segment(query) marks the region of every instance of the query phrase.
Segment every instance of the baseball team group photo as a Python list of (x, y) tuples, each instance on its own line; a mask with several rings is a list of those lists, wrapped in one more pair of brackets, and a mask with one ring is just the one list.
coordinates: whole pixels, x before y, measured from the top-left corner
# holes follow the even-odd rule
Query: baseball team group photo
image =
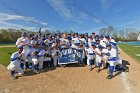
[(117, 0), (95, 0), (91, 1), (83, 0), (31, 0), (19, 0), (21, 1), (16, 0), (10, 1), (6, 0), (2, 0), (0, 3), (0, 93), (140, 93), (140, 81), (139, 77), (140, 77), (140, 31), (139, 26), (140, 20), (139, 16), (140, 16), (138, 0), (133, 1), (129, 0), (127, 1)]

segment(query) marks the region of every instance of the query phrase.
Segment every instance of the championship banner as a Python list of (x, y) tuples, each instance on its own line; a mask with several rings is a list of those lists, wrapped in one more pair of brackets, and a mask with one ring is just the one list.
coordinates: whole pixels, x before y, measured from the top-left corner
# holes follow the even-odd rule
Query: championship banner
[(62, 49), (60, 56), (58, 60), (58, 64), (64, 64), (77, 63), (82, 63), (83, 49), (82, 49), (69, 48), (65, 49)]

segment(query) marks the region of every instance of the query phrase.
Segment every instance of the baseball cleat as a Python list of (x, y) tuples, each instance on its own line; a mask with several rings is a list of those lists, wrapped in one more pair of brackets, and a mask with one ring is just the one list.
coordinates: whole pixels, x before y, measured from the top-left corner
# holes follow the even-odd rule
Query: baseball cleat
[(100, 69), (99, 69), (95, 72), (99, 73), (100, 71)]
[(105, 78), (108, 79), (112, 79), (114, 77), (111, 75), (109, 75)]
[(17, 78), (15, 76), (11, 76), (11, 79), (14, 80)]
[(37, 74), (40, 72), (36, 70), (33, 72)]

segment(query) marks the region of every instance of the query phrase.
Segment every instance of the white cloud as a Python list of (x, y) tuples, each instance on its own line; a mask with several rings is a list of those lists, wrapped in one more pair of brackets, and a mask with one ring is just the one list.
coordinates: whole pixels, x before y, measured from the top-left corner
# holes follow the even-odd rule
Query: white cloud
[(17, 20), (18, 19), (23, 20), (25, 17), (17, 15), (11, 15), (4, 13), (0, 13), (0, 20), (5, 21), (13, 20)]
[[(53, 7), (56, 12), (64, 19), (65, 18), (70, 19), (70, 20), (75, 22), (79, 24), (81, 24), (85, 21), (84, 20), (90, 19), (93, 20), (97, 23), (101, 23), (105, 24), (102, 19), (99, 18), (94, 15), (92, 14), (94, 13), (89, 13), (86, 11), (82, 9), (81, 9), (75, 5), (73, 3), (72, 6), (68, 6), (65, 2), (65, 0), (46, 0), (51, 6), (52, 7)], [(100, 0), (102, 4), (102, 5), (106, 5), (106, 4), (108, 0)], [(72, 9), (74, 10), (71, 10)]]
[(58, 12), (59, 15), (63, 18), (63, 17), (68, 18), (72, 18), (72, 15), (70, 10), (65, 3), (64, 0), (47, 0), (48, 3), (54, 8), (56, 12)]
[(3, 21), (7, 21), (16, 20), (20, 20), (29, 22), (33, 24), (43, 25), (43, 26), (48, 24), (45, 22), (40, 21), (35, 19), (32, 17), (27, 17), (19, 15), (14, 15), (0, 12), (0, 20)]
[(31, 27), (20, 25), (15, 24), (4, 21), (0, 21), (0, 26), (1, 24), (0, 28), (3, 29), (1, 28), (6, 29), (10, 28), (21, 29), (21, 28), (32, 31), (36, 31), (37, 29), (37, 27)]
[(22, 28), (28, 30), (35, 31), (39, 28), (35, 27), (31, 27), (24, 25), (20, 24), (16, 24), (9, 21), (18, 20), (28, 22), (31, 24), (35, 24), (41, 26), (46, 26), (47, 24), (48, 23), (37, 20), (33, 17), (27, 17), (19, 15), (14, 15), (0, 12), (0, 26), (1, 24), (0, 28), (10, 28), (21, 29)]

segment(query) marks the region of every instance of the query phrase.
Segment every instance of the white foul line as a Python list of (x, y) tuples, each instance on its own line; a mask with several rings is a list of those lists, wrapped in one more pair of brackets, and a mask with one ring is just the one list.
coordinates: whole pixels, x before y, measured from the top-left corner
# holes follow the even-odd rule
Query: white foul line
[(130, 84), (127, 79), (128, 79), (126, 75), (125, 76), (125, 72), (122, 72), (119, 76), (122, 82), (121, 82), (123, 85), (125, 89), (125, 93), (133, 93), (131, 91)]

